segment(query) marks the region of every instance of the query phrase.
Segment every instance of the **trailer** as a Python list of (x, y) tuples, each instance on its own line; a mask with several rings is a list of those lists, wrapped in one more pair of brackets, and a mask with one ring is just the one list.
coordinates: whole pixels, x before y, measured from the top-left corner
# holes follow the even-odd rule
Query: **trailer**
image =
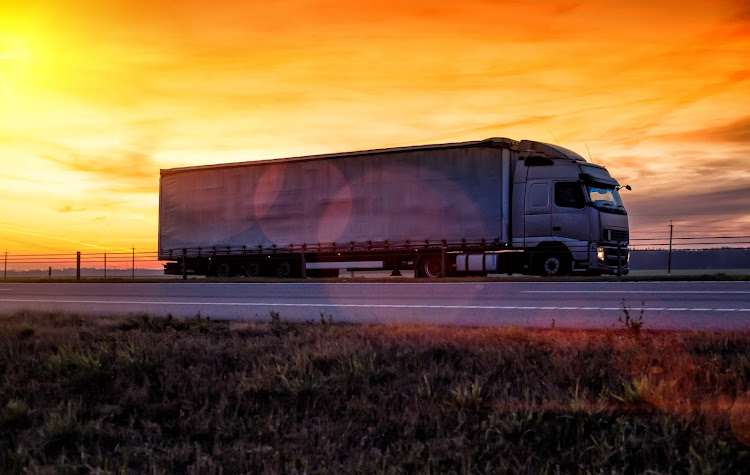
[[(391, 270), (395, 275), (404, 270), (414, 271), (416, 277), (432, 278), (450, 275), (485, 275), (489, 273), (538, 273), (553, 275), (574, 272), (627, 272), (627, 217), (618, 195), (619, 184), (604, 170), (565, 148), (537, 142), (492, 138), (479, 141), (404, 147), (161, 170), (159, 214), (159, 259), (167, 261), (165, 273), (219, 276), (334, 277), (342, 269)], [(617, 247), (617, 263), (612, 263), (613, 246)]]

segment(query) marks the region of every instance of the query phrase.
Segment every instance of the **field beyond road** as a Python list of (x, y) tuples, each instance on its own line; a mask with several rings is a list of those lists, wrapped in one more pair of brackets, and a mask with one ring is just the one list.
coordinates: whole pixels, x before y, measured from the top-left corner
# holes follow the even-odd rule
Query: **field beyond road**
[(591, 331), (403, 325), (339, 325), (323, 314), (317, 321), (286, 323), (274, 312), (263, 322), (220, 322), (203, 318), (99, 317), (74, 314), (23, 312), (0, 317), (0, 466), (6, 471), (156, 473), (327, 472), (348, 473), (397, 472), (463, 473), (522, 472), (698, 472), (737, 473), (750, 466), (750, 332), (654, 332), (641, 329), (639, 318), (624, 314), (615, 329)]

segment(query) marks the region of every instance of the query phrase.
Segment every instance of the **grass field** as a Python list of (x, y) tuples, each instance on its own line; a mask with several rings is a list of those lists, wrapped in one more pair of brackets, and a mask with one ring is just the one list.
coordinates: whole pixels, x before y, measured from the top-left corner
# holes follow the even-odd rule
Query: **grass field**
[(458, 327), (338, 325), (324, 315), (316, 322), (289, 325), (273, 313), (267, 323), (214, 322), (204, 317), (184, 320), (137, 317), (124, 318), (22, 313), (0, 318), (0, 463), (4, 471), (155, 473), (319, 472), (540, 473), (575, 472), (641, 473), (645, 471), (738, 473), (750, 466), (750, 333), (654, 333), (642, 329), (638, 318), (625, 317), (610, 330), (597, 332)]

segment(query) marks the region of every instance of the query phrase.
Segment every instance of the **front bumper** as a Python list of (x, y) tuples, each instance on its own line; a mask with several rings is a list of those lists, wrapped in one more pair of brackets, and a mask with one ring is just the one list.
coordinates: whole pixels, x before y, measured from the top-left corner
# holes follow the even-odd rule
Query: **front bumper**
[(629, 249), (626, 243), (619, 245), (605, 244), (592, 245), (589, 272), (612, 274), (617, 275), (617, 274), (624, 275), (629, 272)]

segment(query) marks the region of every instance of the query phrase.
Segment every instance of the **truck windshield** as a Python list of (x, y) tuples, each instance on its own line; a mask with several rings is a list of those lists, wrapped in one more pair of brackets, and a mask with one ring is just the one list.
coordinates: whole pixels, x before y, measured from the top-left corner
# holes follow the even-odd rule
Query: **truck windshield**
[(591, 202), (595, 206), (604, 208), (608, 207), (619, 208), (623, 208), (623, 206), (618, 191), (614, 188), (589, 185), (585, 186)]

